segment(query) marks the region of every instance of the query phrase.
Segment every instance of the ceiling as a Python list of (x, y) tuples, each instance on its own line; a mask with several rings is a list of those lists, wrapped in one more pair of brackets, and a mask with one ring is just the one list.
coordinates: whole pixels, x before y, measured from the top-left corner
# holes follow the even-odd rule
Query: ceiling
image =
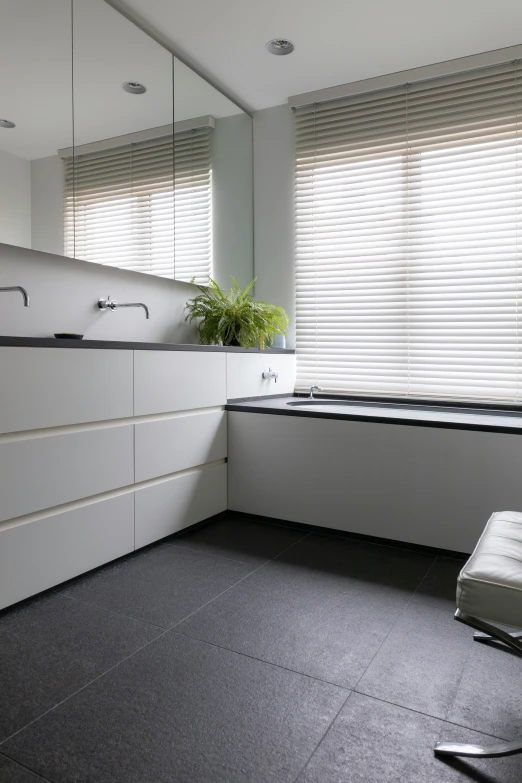
[[(261, 0), (107, 0), (113, 4), (125, 6), (143, 19), (171, 44), (179, 55), (253, 110), (283, 103), (292, 95), (522, 43), (522, 0)], [(287, 37), (295, 43), (295, 53), (285, 57), (274, 57), (265, 51), (264, 44), (273, 37)]]
[[(0, 72), (2, 76), (0, 95), (0, 118), (16, 122), (16, 129), (0, 129), (0, 149), (28, 160), (55, 155), (59, 149), (73, 146), (73, 118), (72, 87), (74, 83), (74, 142), (76, 146), (170, 124), (173, 118), (173, 59), (170, 53), (102, 0), (74, 0), (74, 45), (71, 49), (71, 0), (0, 0)], [(174, 61), (174, 120), (178, 121), (209, 115), (218, 118), (238, 113), (240, 109), (179, 60)], [(148, 90), (144, 95), (129, 95), (120, 86), (127, 80), (142, 82)]]

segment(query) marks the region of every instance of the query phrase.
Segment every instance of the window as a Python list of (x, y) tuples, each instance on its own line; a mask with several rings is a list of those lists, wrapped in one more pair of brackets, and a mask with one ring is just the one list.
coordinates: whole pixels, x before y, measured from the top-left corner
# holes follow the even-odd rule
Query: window
[(303, 389), (317, 382), (330, 392), (462, 400), (522, 401), (522, 297), (520, 259), (522, 232), (522, 67), (516, 62), (296, 109), (296, 289), (298, 386)]
[(65, 254), (84, 260), (180, 280), (208, 283), (212, 262), (210, 128), (199, 129), (175, 134), (174, 151), (171, 136), (126, 144), (115, 148), (65, 158), (64, 220), (65, 230)]

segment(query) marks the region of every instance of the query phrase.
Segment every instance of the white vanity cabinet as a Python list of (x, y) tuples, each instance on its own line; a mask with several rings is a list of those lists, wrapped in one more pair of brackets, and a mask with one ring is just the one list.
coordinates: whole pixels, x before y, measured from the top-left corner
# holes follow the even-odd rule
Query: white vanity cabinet
[(18, 432), (36, 429), (123, 418), (133, 416), (133, 351), (94, 349), (65, 349), (30, 347), (9, 347), (0, 347), (0, 433)]
[(226, 458), (227, 454), (227, 444), (226, 411), (210, 409), (208, 411), (194, 414), (175, 414), (171, 417), (148, 422), (143, 422), (135, 424), (135, 481), (139, 482), (163, 476)]
[(134, 499), (132, 493), (126, 493), (115, 497), (87, 503), (72, 509), (60, 510), (36, 520), (15, 524), (0, 528), (0, 609), (88, 571), (134, 550)]
[(0, 609), (227, 509), (227, 473), (226, 354), (222, 352), (80, 348), (0, 347)]
[(227, 508), (227, 464), (220, 464), (198, 470), (188, 471), (150, 486), (137, 489), (135, 495), (135, 547), (139, 548), (221, 512)]
[(225, 405), (227, 400), (226, 385), (226, 354), (217, 352), (163, 351), (134, 351), (134, 415), (139, 416), (174, 411), (191, 410)]
[(22, 439), (0, 443), (0, 522), (134, 484), (133, 445), (132, 425), (125, 426), (105, 427), (92, 430)]

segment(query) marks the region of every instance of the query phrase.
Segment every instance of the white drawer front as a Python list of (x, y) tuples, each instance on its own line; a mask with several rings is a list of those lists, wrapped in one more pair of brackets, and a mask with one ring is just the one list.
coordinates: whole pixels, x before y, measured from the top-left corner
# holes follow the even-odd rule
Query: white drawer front
[(9, 519), (132, 484), (134, 479), (133, 460), (133, 425), (125, 425), (60, 435), (54, 435), (0, 443), (0, 521)]
[(224, 353), (178, 351), (134, 351), (134, 412), (136, 416), (217, 406), (226, 404), (226, 357)]
[(4, 433), (128, 417), (133, 415), (133, 351), (77, 349), (0, 347), (1, 404), (0, 409), (0, 433)]
[[(293, 393), (295, 388), (295, 354), (271, 354), (227, 353), (227, 399), (233, 399), (281, 394)], [(278, 374), (277, 381), (262, 378), (262, 373), (270, 369)]]
[(226, 457), (227, 449), (226, 411), (218, 411), (191, 415), (183, 415), (175, 418), (143, 423), (135, 425), (135, 481), (139, 482), (194, 467)]
[(227, 467), (225, 463), (212, 468), (208, 468), (162, 482), (147, 488), (136, 490), (135, 497), (135, 547), (140, 548), (227, 509)]
[(133, 492), (113, 498), (89, 504), (80, 508), (50, 516), (31, 523), (16, 526), (0, 531), (0, 609), (26, 598), (130, 552), (134, 549), (134, 503)]

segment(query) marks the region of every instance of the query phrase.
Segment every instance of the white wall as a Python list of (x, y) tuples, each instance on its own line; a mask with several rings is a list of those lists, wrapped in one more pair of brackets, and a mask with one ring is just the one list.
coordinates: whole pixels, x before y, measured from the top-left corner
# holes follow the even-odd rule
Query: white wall
[(30, 184), (30, 164), (27, 160), (0, 150), (0, 241), (25, 247), (31, 247), (31, 207)]
[(258, 278), (256, 285), (256, 297), (284, 307), (290, 318), (290, 326), (287, 336), (287, 347), (295, 348), (294, 240), (294, 211), (293, 192), (294, 171), (293, 116), (287, 104), (254, 112), (254, 119), (254, 241), (255, 274)]
[(60, 255), (64, 252), (63, 208), (63, 160), (57, 155), (33, 160), (30, 164), (31, 184), (31, 216), (32, 240), (31, 245), (33, 249)]
[[(191, 343), (197, 342), (196, 331), (184, 322), (184, 304), (198, 290), (192, 285), (76, 260), (36, 251), (0, 244), (0, 286), (21, 285), (26, 287), (31, 298), (31, 307), (23, 307), (22, 297), (16, 293), (0, 293), (0, 335), (48, 337), (57, 332), (74, 332), (84, 334), (87, 339), (93, 339)], [(109, 294), (116, 301), (127, 302), (142, 301), (150, 307), (150, 320), (146, 320), (143, 309), (126, 309), (110, 312), (97, 310), (97, 300)]]

